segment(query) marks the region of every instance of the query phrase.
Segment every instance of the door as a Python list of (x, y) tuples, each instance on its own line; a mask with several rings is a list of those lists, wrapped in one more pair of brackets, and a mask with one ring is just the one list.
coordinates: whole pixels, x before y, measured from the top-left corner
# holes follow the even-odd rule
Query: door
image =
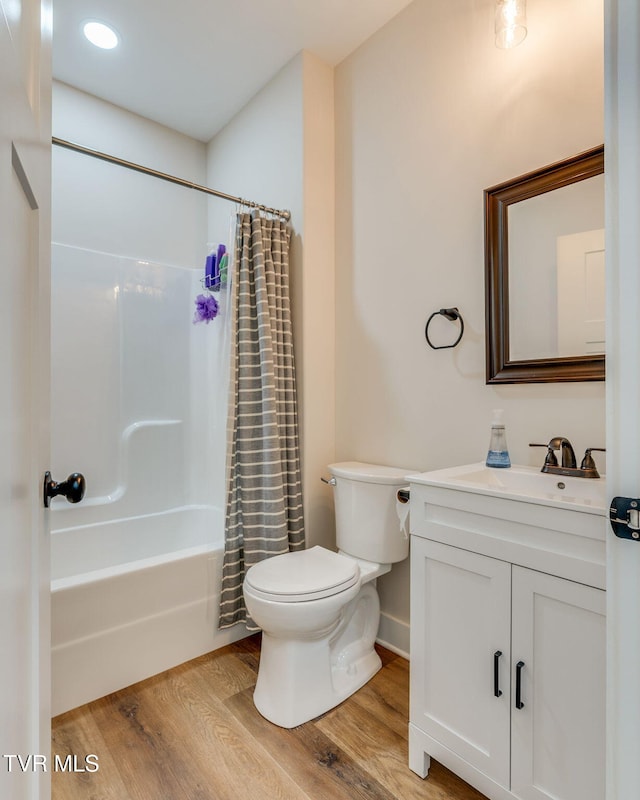
[(510, 584), (511, 564), (413, 536), (412, 540), (411, 577), (411, 720), (414, 725), (450, 749), (486, 775), (505, 787), (509, 787), (509, 740)]
[(48, 45), (40, 42), (50, 34), (50, 7), (43, 16), (39, 0), (0, 0), (0, 343), (0, 598), (0, 796), (17, 800), (48, 797), (48, 766), (44, 760), (49, 751), (49, 564), (49, 546), (40, 488), (48, 457), (49, 344), (48, 339), (48, 270), (50, 246), (50, 151)]
[[(607, 483), (609, 496), (640, 497), (640, 253), (640, 94), (638, 85), (640, 57), (640, 7), (637, 0), (605, 0), (605, 153), (607, 276)], [(637, 755), (640, 738), (640, 592), (640, 542), (617, 538), (607, 525), (607, 800), (620, 800), (640, 797), (640, 760)]]
[(604, 229), (596, 229), (557, 237), (557, 284), (558, 306), (563, 311), (558, 316), (558, 353), (559, 357), (587, 354), (602, 354), (605, 349), (605, 250)]
[(605, 608), (606, 600), (604, 591), (534, 571), (514, 566), (512, 576), (512, 656), (514, 675), (512, 682), (512, 759), (511, 790), (521, 800), (602, 800), (605, 793)]

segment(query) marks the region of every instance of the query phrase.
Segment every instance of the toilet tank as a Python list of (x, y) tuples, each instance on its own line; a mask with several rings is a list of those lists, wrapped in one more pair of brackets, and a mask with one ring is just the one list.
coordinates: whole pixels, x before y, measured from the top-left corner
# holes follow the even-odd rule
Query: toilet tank
[(408, 485), (405, 476), (414, 471), (359, 462), (344, 462), (329, 465), (328, 470), (335, 479), (334, 496), (336, 523), (336, 540), (338, 549), (349, 555), (376, 563), (387, 564), (404, 560), (408, 555), (409, 543), (408, 532), (403, 531), (397, 509), (397, 492), (399, 488)]

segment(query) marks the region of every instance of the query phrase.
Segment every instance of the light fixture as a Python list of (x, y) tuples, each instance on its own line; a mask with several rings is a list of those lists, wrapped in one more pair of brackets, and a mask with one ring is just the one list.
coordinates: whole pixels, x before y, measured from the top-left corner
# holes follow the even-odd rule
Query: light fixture
[(103, 49), (113, 49), (119, 44), (119, 38), (116, 32), (110, 27), (102, 22), (94, 21), (87, 21), (83, 27), (83, 32), (86, 38), (94, 45)]
[(504, 49), (512, 48), (520, 44), (525, 38), (527, 34), (526, 17), (526, 0), (496, 0), (495, 23), (495, 43), (497, 47)]

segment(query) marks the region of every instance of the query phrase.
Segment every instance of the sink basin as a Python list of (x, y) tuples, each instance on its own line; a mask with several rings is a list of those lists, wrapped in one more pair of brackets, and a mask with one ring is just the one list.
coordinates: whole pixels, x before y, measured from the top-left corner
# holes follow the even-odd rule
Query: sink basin
[(411, 534), (420, 537), (602, 589), (606, 587), (606, 517), (608, 509), (605, 478), (587, 479), (542, 473), (538, 468), (515, 465), (505, 469), (487, 468), (483, 462), (407, 476), (411, 487)]
[(505, 469), (488, 468), (482, 463), (467, 465), (408, 476), (408, 480), (415, 483), (464, 491), (560, 508), (569, 508), (603, 516), (607, 507), (606, 482), (604, 478), (591, 479), (570, 477), (543, 473), (538, 468), (515, 465)]

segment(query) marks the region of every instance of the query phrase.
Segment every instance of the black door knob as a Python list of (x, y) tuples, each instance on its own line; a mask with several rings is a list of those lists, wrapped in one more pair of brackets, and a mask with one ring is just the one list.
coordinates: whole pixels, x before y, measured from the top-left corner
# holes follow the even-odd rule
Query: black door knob
[(84, 476), (80, 473), (72, 473), (65, 481), (58, 483), (52, 480), (50, 471), (45, 472), (43, 492), (44, 506), (49, 507), (51, 498), (63, 494), (70, 503), (78, 503), (83, 499), (86, 488), (86, 484)]

